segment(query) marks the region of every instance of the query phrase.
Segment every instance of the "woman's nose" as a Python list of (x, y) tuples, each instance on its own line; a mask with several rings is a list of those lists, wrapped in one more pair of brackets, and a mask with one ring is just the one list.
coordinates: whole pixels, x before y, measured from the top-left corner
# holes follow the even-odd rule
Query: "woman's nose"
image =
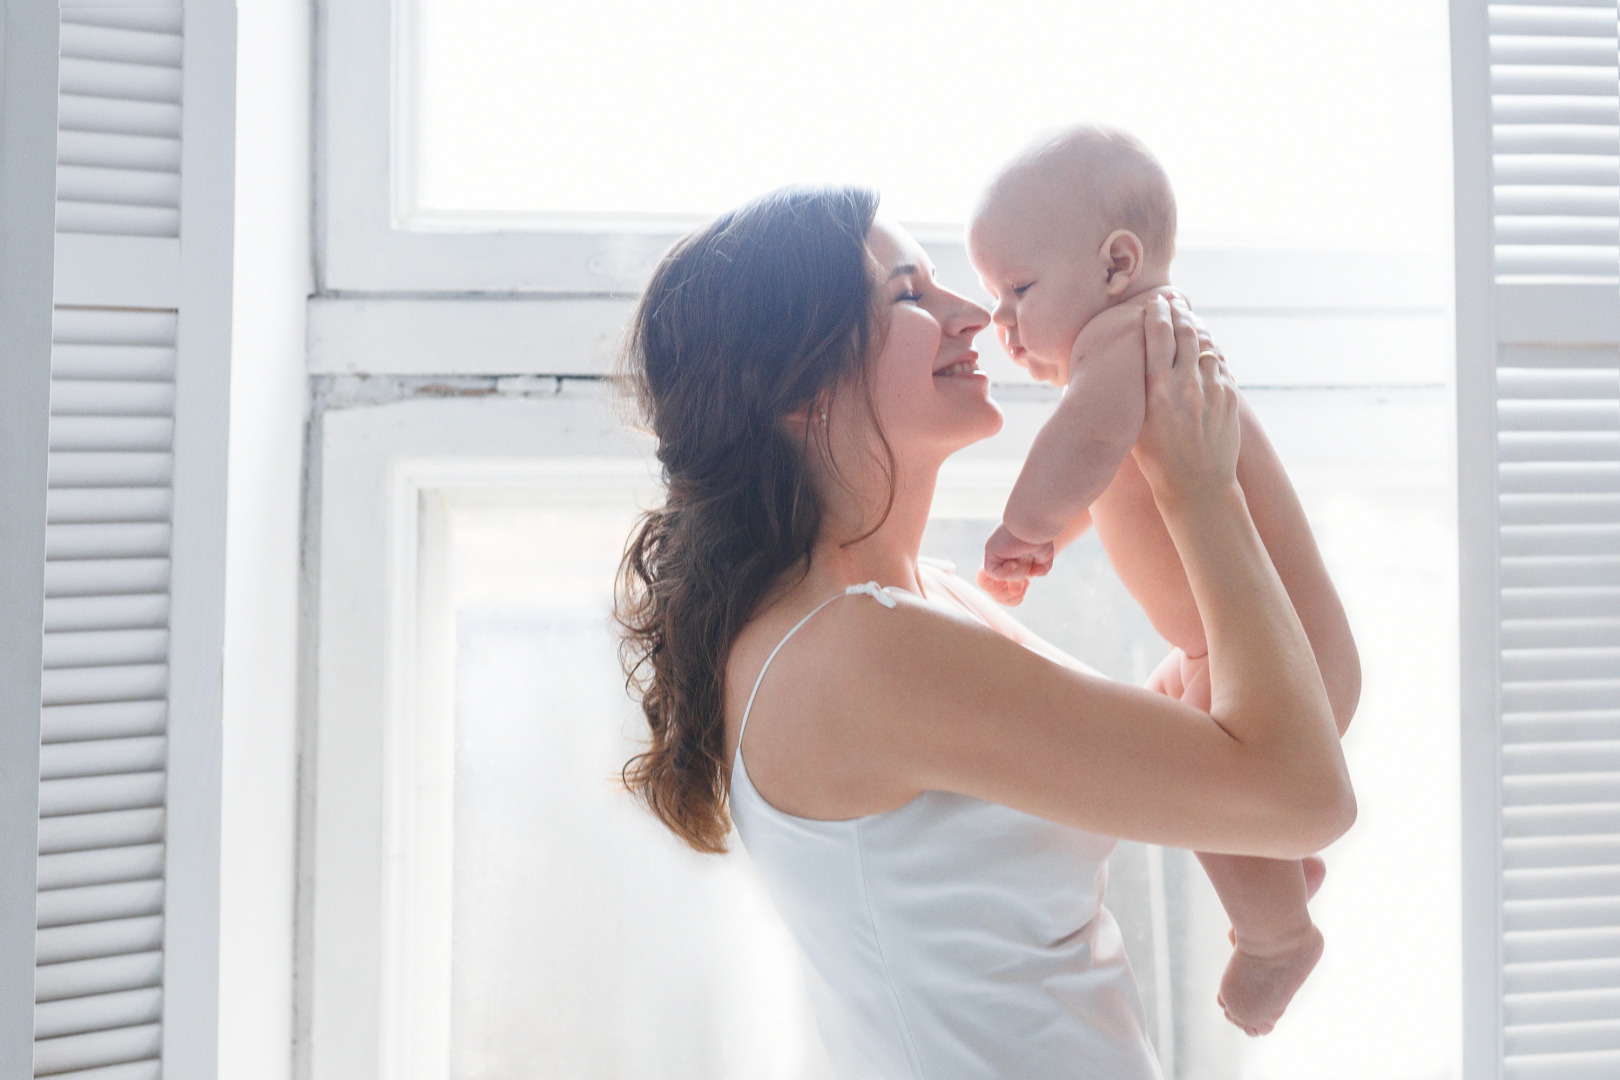
[(951, 317), (948, 325), (952, 333), (974, 335), (987, 326), (991, 319), (990, 312), (982, 306), (957, 294), (951, 294), (957, 306)]

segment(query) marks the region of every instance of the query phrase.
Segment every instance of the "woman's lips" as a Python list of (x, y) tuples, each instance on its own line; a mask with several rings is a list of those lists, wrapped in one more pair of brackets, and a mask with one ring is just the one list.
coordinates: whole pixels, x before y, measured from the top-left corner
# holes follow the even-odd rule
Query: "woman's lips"
[(941, 368), (933, 373), (935, 377), (954, 377), (979, 373), (975, 356), (970, 356)]

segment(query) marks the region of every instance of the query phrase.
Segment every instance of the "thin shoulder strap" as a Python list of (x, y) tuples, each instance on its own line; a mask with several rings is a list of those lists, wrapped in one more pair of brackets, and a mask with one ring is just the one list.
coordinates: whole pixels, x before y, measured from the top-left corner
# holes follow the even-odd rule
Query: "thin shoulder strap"
[(824, 608), (842, 596), (861, 594), (868, 595), (890, 609), (896, 607), (897, 602), (891, 597), (874, 581), (848, 586), (842, 594), (836, 594), (820, 603), (794, 625), (772, 650), (761, 669), (750, 694), (740, 726), (738, 740), (738, 754), (740, 755), (742, 736), (747, 724), (755, 698), (767, 671), (780, 650), (794, 634)]

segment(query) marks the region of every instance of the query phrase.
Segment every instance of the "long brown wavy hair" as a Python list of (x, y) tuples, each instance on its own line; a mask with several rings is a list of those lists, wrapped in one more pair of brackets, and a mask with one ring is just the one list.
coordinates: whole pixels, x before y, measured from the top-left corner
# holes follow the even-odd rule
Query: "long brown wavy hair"
[[(866, 362), (877, 336), (876, 289), (866, 240), (879, 200), (866, 188), (791, 188), (771, 191), (679, 240), (656, 268), (632, 321), (620, 376), (655, 438), (666, 491), (663, 505), (643, 515), (629, 538), (617, 580), (615, 617), (622, 629), (621, 658), (632, 694), (638, 696), (649, 726), (650, 746), (622, 769), (625, 785), (676, 834), (701, 853), (724, 853), (730, 822), (726, 806), (723, 709), (726, 661), (738, 633), (773, 589), (794, 584), (806, 572), (823, 514), (806, 469), (811, 437), (825, 438), (820, 424), (806, 424), (798, 435), (782, 419), (792, 412), (815, 409), (847, 378), (866, 390)], [(894, 456), (880, 434), (867, 392), (865, 402), (893, 480)]]

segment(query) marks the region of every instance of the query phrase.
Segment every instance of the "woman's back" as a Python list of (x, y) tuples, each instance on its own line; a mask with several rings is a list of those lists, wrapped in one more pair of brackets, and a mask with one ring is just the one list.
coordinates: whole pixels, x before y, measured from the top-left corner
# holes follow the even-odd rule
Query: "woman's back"
[[(745, 765), (740, 736), (732, 767), (730, 807), (737, 830), (804, 955), (821, 1032), (838, 1077), (854, 1080), (945, 1078), (1074, 1077), (1149, 1080), (1160, 1075), (1145, 1033), (1145, 1019), (1116, 924), (1102, 904), (1112, 840), (965, 795), (927, 790), (896, 809), (847, 820), (813, 820), (776, 810), (754, 787)], [(755, 686), (763, 684), (772, 662), (768, 659)], [(869, 603), (858, 595), (832, 603)]]

